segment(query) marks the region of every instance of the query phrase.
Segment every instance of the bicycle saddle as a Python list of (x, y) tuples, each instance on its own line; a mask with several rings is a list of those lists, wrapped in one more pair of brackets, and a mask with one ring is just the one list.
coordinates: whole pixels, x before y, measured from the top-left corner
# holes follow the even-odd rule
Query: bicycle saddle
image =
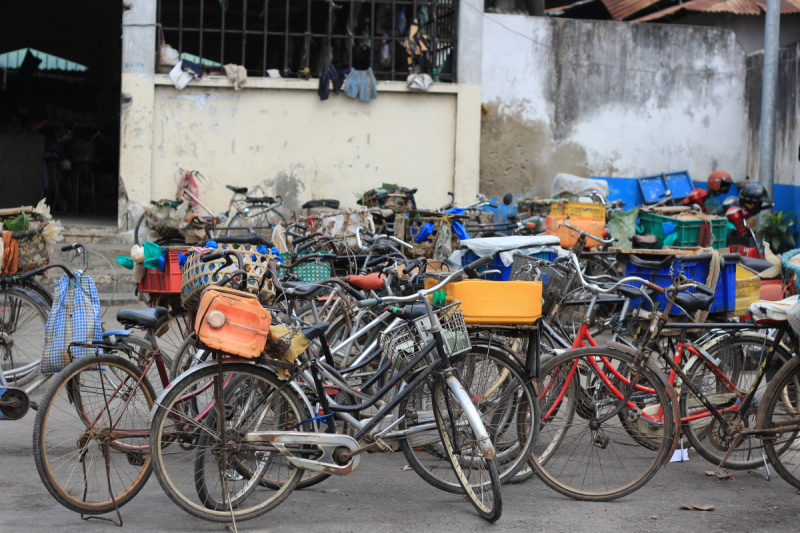
[(281, 282), (281, 285), (284, 290), (291, 289), (295, 289), (299, 292), (305, 292), (313, 288), (318, 289), (308, 297), (312, 297), (317, 295), (328, 288), (327, 286), (316, 283), (295, 282), (291, 281)]
[(302, 328), (301, 331), (310, 341), (320, 336), (327, 331), (327, 330), (331, 322), (321, 322), (323, 323)]
[(362, 276), (360, 275), (349, 275), (345, 277), (346, 281), (357, 288), (364, 290), (378, 290), (384, 287), (384, 280), (387, 276), (384, 274), (375, 272), (370, 274)]
[(261, 197), (247, 197), (244, 199), (248, 202), (253, 203), (266, 203), (270, 204), (275, 202), (275, 198), (268, 196), (265, 196)]
[(742, 256), (740, 260), (740, 264), (749, 268), (757, 273), (760, 273), (768, 269), (773, 266), (770, 262), (764, 259)]
[(697, 293), (681, 292), (676, 296), (675, 303), (677, 305), (684, 310), (689, 313), (702, 310), (708, 310), (714, 302), (714, 295), (705, 295)]
[[(628, 298), (634, 299), (642, 297), (642, 293), (641, 293), (639, 288), (634, 287), (626, 285), (622, 285), (616, 289), (618, 293)], [(646, 291), (651, 298), (652, 298), (654, 291)]]
[(151, 329), (155, 328), (161, 318), (167, 315), (167, 309), (163, 307), (155, 307), (146, 309), (124, 309), (119, 311), (116, 318), (119, 323), (127, 327), (137, 327), (143, 329)]
[(238, 187), (230, 185), (226, 185), (226, 188), (238, 194), (246, 194), (249, 188), (245, 187)]
[(322, 199), (318, 200), (312, 200), (306, 203), (301, 206), (302, 209), (323, 208), (338, 209), (340, 205), (340, 201), (331, 199)]

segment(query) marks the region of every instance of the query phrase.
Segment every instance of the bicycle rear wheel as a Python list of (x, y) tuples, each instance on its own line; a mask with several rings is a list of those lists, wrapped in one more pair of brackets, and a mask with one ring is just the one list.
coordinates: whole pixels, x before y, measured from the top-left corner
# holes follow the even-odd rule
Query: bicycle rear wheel
[(434, 417), (440, 434), (442, 448), (449, 460), (459, 482), (473, 506), (484, 519), (493, 522), (499, 519), (502, 513), (501, 484), (495, 459), (486, 459), (480, 451), (477, 437), (462, 406), (442, 378), (435, 376), (431, 388)]
[[(264, 430), (293, 431), (299, 421), (306, 420), (306, 412), (290, 388), (285, 388), (269, 370), (251, 363), (223, 363), (223, 376), (220, 384), (217, 363), (203, 366), (174, 383), (154, 413), (151, 429), (150, 449), (156, 476), (162, 488), (172, 501), (189, 514), (199, 518), (217, 522), (230, 522), (232, 513), (238, 521), (251, 519), (269, 511), (284, 501), (302, 478), (304, 470), (295, 468), (278, 452), (252, 450), (253, 446), (243, 444), (245, 431)], [(221, 434), (217, 417), (216, 386), (224, 387), (225, 439)], [(276, 486), (269, 486), (261, 481), (266, 477), (276, 481)], [(189, 397), (196, 406), (188, 409)]]
[(786, 428), (797, 428), (800, 424), (800, 358), (795, 356), (775, 377), (764, 395), (765, 400), (758, 412), (758, 428), (779, 430), (777, 435), (763, 438), (764, 450), (770, 462), (785, 481), (800, 490), (800, 430)]
[[(548, 447), (549, 457), (541, 462), (535, 454), (532, 460), (537, 474), (545, 484), (562, 494), (581, 501), (610, 501), (635, 492), (653, 477), (670, 452), (676, 431), (674, 419), (671, 389), (662, 376), (646, 365), (630, 401), (637, 407), (629, 409), (631, 416), (627, 428), (616, 415), (601, 423), (596, 422), (616, 410), (627, 385), (623, 386), (622, 375), (629, 375), (634, 358), (627, 353), (604, 348), (583, 348), (565, 352), (554, 359), (542, 381), (547, 381), (549, 374), (568, 372), (565, 376), (551, 380), (562, 389), (552, 403), (543, 401), (543, 433), (561, 433), (557, 447)], [(653, 444), (653, 449), (640, 445), (631, 433), (634, 429)], [(562, 402), (571, 402), (575, 407), (568, 406), (564, 415), (552, 416), (559, 404), (558, 395)], [(577, 387), (577, 394), (570, 393), (570, 387)]]
[[(76, 512), (92, 515), (107, 513), (126, 504), (144, 487), (152, 472), (149, 454), (149, 412), (155, 400), (155, 394), (146, 376), (136, 385), (142, 375), (140, 370), (127, 359), (114, 355), (86, 356), (70, 364), (54, 378), (39, 407), (33, 431), (33, 453), (38, 472), (46, 488), (59, 503)], [(125, 436), (112, 433), (129, 432)], [(119, 419), (112, 428), (111, 421)]]

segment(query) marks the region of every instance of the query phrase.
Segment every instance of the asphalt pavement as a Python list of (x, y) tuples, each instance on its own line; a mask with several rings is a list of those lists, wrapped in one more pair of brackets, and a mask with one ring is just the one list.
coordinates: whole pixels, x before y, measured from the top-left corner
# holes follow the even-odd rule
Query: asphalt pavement
[[(331, 478), (312, 488), (296, 491), (273, 512), (239, 525), (239, 531), (324, 533), (341, 532), (424, 532), (511, 531), (582, 532), (710, 532), (800, 531), (800, 493), (773, 473), (771, 482), (746, 472), (735, 472), (734, 480), (720, 481), (704, 473), (715, 468), (690, 450), (688, 462), (673, 463), (661, 469), (650, 483), (632, 495), (611, 503), (576, 502), (552, 491), (535, 478), (522, 484), (503, 486), (503, 517), (495, 524), (484, 523), (465, 498), (439, 491), (419, 478), (412, 470), (403, 471), (406, 461), (402, 453), (365, 455), (358, 470), (349, 476)], [(21, 421), (0, 423), (0, 532), (17, 532), (100, 533), (121, 531), (112, 523), (93, 520), (86, 522), (56, 502), (42, 485), (32, 455), (32, 431), (35, 415), (32, 411)], [(125, 531), (146, 532), (186, 532), (225, 531), (225, 525), (205, 522), (183, 512), (166, 497), (153, 475), (139, 495), (121, 510)], [(714, 506), (714, 511), (682, 511), (681, 504)], [(106, 315), (108, 327), (113, 327), (114, 308)]]

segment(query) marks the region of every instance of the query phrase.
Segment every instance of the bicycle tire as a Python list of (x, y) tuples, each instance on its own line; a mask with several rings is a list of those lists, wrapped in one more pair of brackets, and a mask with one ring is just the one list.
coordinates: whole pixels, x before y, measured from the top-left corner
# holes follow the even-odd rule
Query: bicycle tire
[[(208, 451), (199, 448), (196, 442), (184, 438), (195, 431), (187, 432), (183, 426), (198, 426), (201, 432), (217, 431), (203, 424), (199, 425), (183, 415), (179, 408), (174, 408), (176, 402), (190, 391), (197, 397), (204, 395), (199, 401), (204, 405), (213, 406), (214, 386), (205, 387), (198, 384), (212, 384), (218, 374), (218, 364), (208, 364), (174, 381), (170, 389), (154, 412), (151, 429), (150, 450), (153, 461), (153, 469), (161, 487), (171, 500), (183, 510), (195, 517), (216, 522), (227, 522), (231, 520), (231, 510), (209, 509), (197, 496), (196, 475), (191, 469), (186, 473), (186, 480), (179, 481), (178, 476), (187, 464), (196, 465), (196, 455)], [(240, 507), (232, 510), (238, 522), (255, 518), (271, 510), (284, 501), (295, 488), (303, 474), (303, 470), (287, 466), (287, 479), (268, 499), (257, 502), (255, 506), (244, 510)], [(270, 370), (250, 363), (225, 362), (222, 369), (226, 375), (250, 377), (265, 386), (280, 389), (283, 385)], [(290, 406), (295, 417), (299, 420), (305, 416), (305, 410), (294, 395), (285, 391), (279, 397)], [(263, 496), (268, 491), (252, 490), (242, 503), (247, 503), (256, 495)], [(237, 482), (235, 469), (226, 469), (225, 481), (229, 476), (231, 484)], [(260, 483), (251, 478), (246, 481), (249, 490)], [(177, 417), (178, 422), (166, 428), (167, 423), (174, 420), (171, 415)], [(165, 435), (165, 430), (178, 436)], [(289, 464), (277, 457), (279, 463)], [(230, 452), (236, 456), (244, 452)], [(257, 390), (257, 386), (251, 386), (251, 390)]]
[[(759, 408), (756, 427), (760, 429), (777, 429), (781, 427), (796, 426), (800, 420), (800, 358), (794, 356), (776, 375), (764, 395), (765, 400)], [(780, 433), (773, 437), (763, 437), (764, 450), (769, 461), (783, 480), (800, 490), (800, 430)]]
[[(89, 387), (88, 382), (98, 367), (106, 377), (115, 369), (128, 377), (134, 384), (140, 381), (141, 385), (131, 396), (130, 390), (109, 400), (122, 411), (112, 413), (111, 417), (124, 416), (125, 430), (149, 431), (149, 412), (155, 401), (155, 393), (147, 378), (142, 376), (141, 370), (125, 358), (115, 355), (86, 356), (73, 362), (57, 375), (41, 401), (34, 424), (33, 439), (33, 453), (38, 473), (49, 493), (61, 504), (72, 511), (90, 515), (105, 514), (123, 506), (134, 498), (145, 485), (152, 472), (147, 438), (138, 438), (139, 446), (130, 446), (121, 442), (112, 441), (109, 445), (122, 454), (109, 451), (108, 458), (121, 458), (110, 467), (112, 491), (119, 495), (99, 501), (99, 495), (109, 492), (105, 463), (98, 438), (107, 427), (108, 417), (102, 411), (95, 413), (91, 395), (101, 390), (99, 383)], [(52, 468), (61, 459), (72, 460), (70, 472), (81, 472), (87, 463), (86, 457), (91, 454), (89, 466), (96, 465), (101, 469), (93, 475), (87, 474), (82, 481), (86, 496), (90, 494), (89, 481), (94, 480), (98, 487), (90, 493), (98, 495), (98, 500), (91, 503), (77, 500), (77, 495), (81, 493), (81, 486), (69, 487), (70, 483), (84, 476), (67, 474), (66, 479), (57, 475), (61, 467)], [(82, 435), (59, 436), (59, 427), (68, 416), (87, 428)], [(82, 460), (77, 460), (75, 451), (64, 453), (61, 448), (84, 450)], [(123, 490), (113, 490), (118, 480), (125, 486)], [(86, 424), (94, 414), (98, 415), (95, 423)], [(109, 405), (108, 414), (111, 414), (111, 405), (105, 400), (102, 407)], [(52, 465), (49, 459), (51, 451), (55, 452)], [(86, 438), (85, 446), (79, 446), (80, 440)], [(123, 476), (132, 481), (128, 484), (123, 483)], [(109, 388), (114, 384), (109, 379)], [(73, 403), (65, 406), (64, 402)]]
[[(256, 229), (256, 233), (261, 233), (265, 230), (260, 226), (272, 225), (273, 219), (272, 214), (277, 215), (281, 222), (285, 221), (285, 216), (276, 210), (268, 210), (264, 209), (247, 218), (254, 219)], [(239, 230), (232, 235), (244, 235), (242, 230), (246, 230), (248, 225), (253, 226), (253, 221), (244, 219), (239, 212), (235, 214), (231, 219), (226, 228), (226, 236), (231, 236), (235, 228)], [(266, 222), (259, 217), (266, 216)], [(271, 228), (269, 231), (271, 235)]]
[[(451, 420), (460, 420), (463, 414), (461, 406), (441, 376), (434, 376), (432, 380), (431, 392), (434, 416), (440, 436), (443, 448), (466, 495), (481, 517), (490, 522), (495, 522), (501, 517), (503, 505), (500, 479), (495, 459), (486, 459), (479, 451), (475, 432), (470, 423), (463, 423), (454, 428)], [(465, 449), (469, 449), (472, 453), (464, 454)], [(471, 479), (476, 472), (478, 479)]]
[[(496, 462), (501, 483), (509, 482), (521, 468), (525, 468), (536, 443), (539, 425), (539, 406), (533, 386), (524, 377), (524, 371), (502, 350), (482, 345), (459, 357), (452, 363), (462, 371), (467, 386), (473, 396), (482, 398), (480, 412), (497, 451)], [(436, 432), (432, 430), (418, 435), (399, 439), (400, 446), (409, 464), (422, 479), (438, 489), (455, 494), (464, 494), (464, 489), (453, 471)], [(417, 418), (417, 423), (427, 423), (433, 420), (430, 392), (422, 385), (401, 403), (399, 409), (400, 415), (409, 413), (409, 408), (413, 410)], [(398, 428), (402, 430), (411, 428), (405, 419)], [(475, 357), (471, 364), (461, 365), (471, 354)], [(494, 379), (492, 383), (486, 382), (486, 378)], [(486, 364), (491, 358), (491, 367)]]
[[(663, 374), (652, 366), (644, 366), (639, 384), (653, 389), (651, 402), (663, 418), (656, 426), (661, 428), (660, 447), (655, 451), (641, 446), (620, 426), (618, 416), (613, 416), (596, 429), (592, 429), (586, 413), (581, 414), (579, 405), (567, 431), (568, 440), (562, 441), (544, 466), (535, 455), (531, 458), (538, 477), (548, 486), (561, 494), (580, 501), (611, 501), (635, 492), (653, 477), (671, 452), (677, 427), (674, 420), (673, 391)], [(634, 355), (612, 349), (591, 347), (566, 351), (554, 359), (551, 368), (562, 366), (571, 369), (578, 362), (572, 375), (583, 381), (581, 388), (592, 392), (594, 416), (611, 413), (618, 404), (618, 399), (608, 388), (609, 374), (614, 375), (611, 368), (618, 372), (620, 366), (629, 366), (634, 362)], [(645, 432), (651, 424), (639, 418)], [(595, 370), (590, 363), (603, 362)], [(620, 470), (616, 466), (624, 460)]]
[[(11, 387), (21, 387), (35, 380), (39, 375), (39, 365), (44, 347), (45, 328), (49, 314), (50, 307), (46, 305), (45, 301), (35, 293), (21, 286), (7, 285), (0, 287), (0, 341), (2, 345), (3, 356), (0, 360), (0, 369)], [(17, 377), (14, 371), (21, 370), (24, 375)]]
[[(753, 357), (765, 357), (772, 345), (772, 339), (766, 335), (754, 332), (743, 332), (735, 335), (722, 335), (711, 343), (706, 344), (707, 353), (720, 363), (717, 368), (742, 392), (730, 394), (726, 393), (724, 384), (712, 368), (713, 363), (697, 358), (686, 371), (687, 375), (719, 410), (728, 405), (741, 403), (750, 388), (755, 371), (762, 365)], [(732, 437), (726, 437), (715, 417), (707, 416), (698, 420), (683, 422), (683, 433), (699, 455), (714, 465), (718, 465), (726, 454)], [(726, 462), (726, 468), (733, 470), (743, 470), (756, 469), (763, 465), (763, 456), (757, 451), (763, 448), (760, 437), (746, 437), (732, 453)], [(755, 426), (756, 410), (769, 383), (792, 356), (783, 346), (779, 344), (769, 368), (765, 369), (764, 376), (751, 406), (751, 413), (745, 420), (747, 429)], [(691, 413), (706, 410), (686, 387), (682, 387), (680, 394), (680, 410), (682, 419), (686, 419)], [(730, 418), (734, 416), (734, 411), (723, 415)]]

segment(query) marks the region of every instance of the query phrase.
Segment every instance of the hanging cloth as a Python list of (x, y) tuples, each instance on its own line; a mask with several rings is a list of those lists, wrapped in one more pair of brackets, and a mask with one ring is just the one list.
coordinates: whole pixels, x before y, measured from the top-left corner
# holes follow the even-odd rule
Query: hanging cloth
[(320, 76), (318, 95), (322, 101), (329, 99), (329, 92), (332, 84), (334, 94), (338, 95), (344, 82), (343, 78), (336, 67), (332, 63), (328, 63), (324, 68)]
[(4, 250), (2, 264), (2, 274), (14, 274), (18, 271), (19, 251), (19, 244), (17, 240), (13, 238), (13, 232), (9, 231), (4, 233), (2, 237), (4, 246)]

